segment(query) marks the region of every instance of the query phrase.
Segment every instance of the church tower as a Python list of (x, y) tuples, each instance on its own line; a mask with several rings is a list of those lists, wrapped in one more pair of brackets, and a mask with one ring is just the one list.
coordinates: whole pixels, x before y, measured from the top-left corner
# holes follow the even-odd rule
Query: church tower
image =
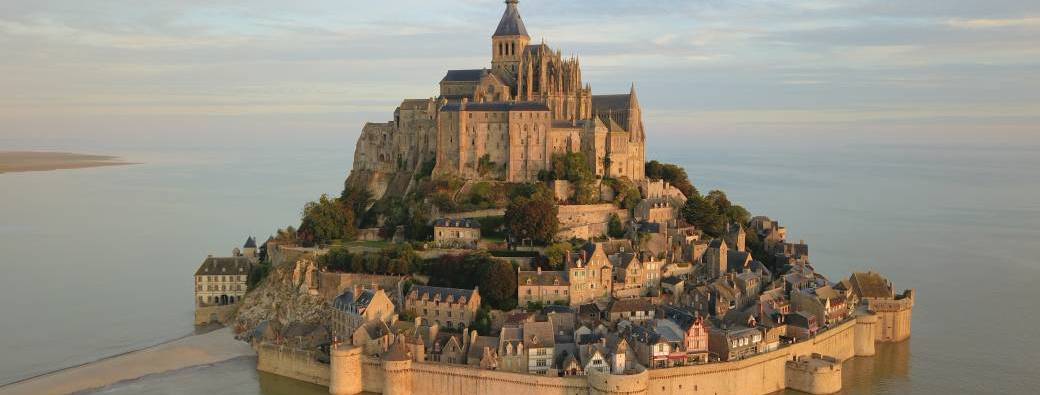
[(492, 69), (496, 75), (506, 77), (507, 80), (514, 81), (517, 74), (521, 58), (530, 40), (517, 6), (519, 0), (506, 0), (506, 9), (498, 26), (492, 38)]

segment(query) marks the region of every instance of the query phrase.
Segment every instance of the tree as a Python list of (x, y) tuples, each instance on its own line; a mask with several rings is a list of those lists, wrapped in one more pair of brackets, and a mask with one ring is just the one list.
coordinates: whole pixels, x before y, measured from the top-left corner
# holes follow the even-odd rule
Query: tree
[(479, 260), (478, 273), (481, 298), (489, 305), (498, 309), (503, 309), (511, 303), (515, 305), (515, 301), (517, 289), (517, 274), (510, 262), (493, 258), (485, 254), (474, 254), (470, 256)]
[(298, 232), (299, 237), (305, 245), (324, 244), (336, 239), (351, 240), (356, 237), (357, 230), (353, 211), (348, 207), (344, 206), (338, 199), (333, 199), (324, 194), (317, 201), (307, 203), (304, 208), (300, 228)]
[(595, 188), (595, 174), (590, 167), (584, 154), (580, 152), (575, 153), (559, 154), (553, 156), (551, 178), (557, 180), (565, 180), (570, 182), (574, 191), (574, 201), (578, 204), (588, 204), (598, 202), (598, 194)]
[(623, 225), (618, 215), (612, 213), (608, 222), (608, 235), (612, 238), (618, 239), (623, 238), (625, 234), (625, 230)]
[(655, 160), (653, 160), (645, 164), (645, 174), (647, 178), (664, 180), (681, 191), (687, 198), (691, 198), (699, 193), (690, 181), (686, 172), (683, 168), (673, 164), (663, 164)]
[(509, 233), (512, 237), (522, 239), (532, 239), (544, 242), (551, 242), (559, 227), (558, 214), (558, 208), (552, 196), (536, 195), (530, 198), (520, 197), (511, 201), (505, 212), (504, 220)]
[(687, 200), (681, 211), (682, 216), (688, 223), (692, 224), (710, 236), (717, 237), (721, 235), (725, 228), (725, 219), (713, 202), (703, 197), (695, 195)]
[(546, 258), (549, 265), (554, 270), (563, 270), (566, 262), (567, 254), (569, 254), (573, 248), (571, 244), (566, 242), (559, 242), (561, 243), (556, 243), (546, 248), (545, 253)]
[(340, 202), (346, 207), (350, 208), (354, 214), (357, 222), (355, 225), (359, 225), (365, 213), (373, 201), (373, 194), (366, 188), (361, 186), (346, 184), (344, 189), (340, 197)]

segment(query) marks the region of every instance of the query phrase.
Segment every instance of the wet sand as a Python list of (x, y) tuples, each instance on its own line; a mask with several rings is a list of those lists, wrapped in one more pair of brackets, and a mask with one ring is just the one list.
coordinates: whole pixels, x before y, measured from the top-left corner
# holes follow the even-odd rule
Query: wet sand
[(73, 153), (55, 152), (11, 151), (0, 151), (0, 174), (5, 173), (40, 171), (48, 171), (66, 169), (73, 169), (106, 166), (129, 165), (133, 163), (123, 161), (114, 156), (77, 154)]
[(249, 344), (235, 340), (230, 328), (224, 328), (204, 334), (190, 336), (152, 347), (115, 356), (79, 366), (50, 373), (0, 387), (0, 395), (50, 395), (67, 394), (102, 388), (124, 381), (137, 379), (149, 375), (169, 372), (194, 366), (212, 364), (246, 356), (256, 356)]

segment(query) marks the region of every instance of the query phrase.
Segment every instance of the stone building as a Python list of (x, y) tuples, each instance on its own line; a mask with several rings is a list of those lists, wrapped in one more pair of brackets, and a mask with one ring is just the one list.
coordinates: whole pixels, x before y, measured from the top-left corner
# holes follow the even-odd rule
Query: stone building
[(394, 121), (366, 124), (357, 143), (350, 184), (366, 186), (377, 199), (388, 193), (403, 194), (408, 190), (416, 173), (431, 168), (434, 175), (451, 175), (465, 178), (525, 182), (536, 180), (539, 172), (550, 169), (553, 155), (574, 152), (583, 153), (598, 176), (624, 177), (637, 181), (645, 179), (645, 135), (641, 108), (633, 85), (627, 94), (593, 95), (591, 86), (583, 82), (578, 58), (565, 58), (561, 52), (544, 43), (532, 44), (515, 0), (507, 0), (505, 11), (491, 39), (491, 67), (448, 71), (440, 82), (440, 93), (434, 98), (404, 100), (394, 113)]
[(540, 267), (533, 271), (518, 271), (517, 293), (519, 306), (524, 306), (531, 302), (546, 304), (570, 304), (570, 285), (566, 271), (543, 271)]
[(480, 223), (474, 220), (466, 219), (439, 219), (434, 222), (434, 241), (439, 244), (443, 245), (462, 246), (476, 246), (481, 237), (481, 228)]
[(404, 309), (411, 312), (415, 315), (443, 327), (461, 329), (467, 327), (474, 317), (481, 304), (481, 300), (478, 289), (470, 290), (414, 285), (405, 298)]
[(396, 318), (395, 307), (391, 300), (383, 290), (363, 290), (358, 287), (347, 291), (334, 299), (332, 303), (332, 315), (331, 319), (333, 334), (341, 338), (350, 338), (356, 330), (367, 322), (372, 321), (393, 322)]
[(602, 300), (610, 297), (612, 288), (612, 266), (606, 251), (610, 249), (609, 243), (589, 243), (578, 252), (568, 255), (567, 269), (570, 286), (570, 306), (577, 306), (598, 300)]
[(218, 305), (228, 305), (237, 303), (245, 294), (248, 288), (248, 276), (254, 262), (253, 258), (241, 255), (229, 257), (214, 257), (210, 255), (204, 261), (194, 274), (196, 307), (204, 307)]

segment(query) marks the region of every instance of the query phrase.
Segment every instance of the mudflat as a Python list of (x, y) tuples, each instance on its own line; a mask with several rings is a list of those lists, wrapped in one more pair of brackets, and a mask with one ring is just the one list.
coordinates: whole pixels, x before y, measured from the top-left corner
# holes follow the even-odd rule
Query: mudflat
[(73, 169), (106, 166), (128, 165), (133, 163), (124, 161), (114, 156), (81, 154), (60, 152), (14, 151), (0, 151), (0, 174), (5, 173), (40, 171), (48, 171), (66, 169)]
[(257, 355), (247, 343), (236, 340), (228, 327), (205, 334), (190, 336), (148, 348), (123, 354), (32, 378), (0, 387), (0, 395), (57, 395), (74, 393), (101, 388), (124, 381), (137, 379), (149, 375), (173, 371), (189, 367), (216, 363), (240, 357), (247, 357)]

